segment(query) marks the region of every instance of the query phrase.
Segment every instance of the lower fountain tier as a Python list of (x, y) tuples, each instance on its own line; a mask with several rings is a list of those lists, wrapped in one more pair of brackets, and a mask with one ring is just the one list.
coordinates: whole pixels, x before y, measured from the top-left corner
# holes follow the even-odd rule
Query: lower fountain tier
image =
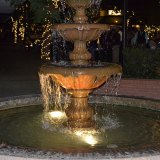
[(94, 122), (92, 120), (94, 113), (94, 112), (90, 106), (89, 108), (88, 101), (88, 94), (92, 92), (94, 88), (97, 88), (107, 81), (107, 79), (114, 75), (118, 74), (122, 72), (122, 67), (117, 64), (105, 63), (101, 63), (103, 64), (88, 66), (77, 66), (73, 65), (47, 64), (42, 66), (40, 70), (40, 74), (49, 76), (54, 81), (61, 86), (66, 89), (67, 89), (68, 93), (72, 95), (71, 102), (69, 106), (65, 111), (68, 118), (68, 123), (70, 127), (75, 128), (90, 128), (94, 126)]
[(48, 75), (57, 83), (61, 86), (66, 89), (73, 95), (75, 95), (75, 97), (86, 97), (93, 89), (98, 87), (102, 85), (103, 83), (107, 81), (107, 79), (114, 75), (122, 73), (122, 68), (121, 66), (117, 64), (107, 63), (103, 63), (99, 65), (87, 66), (82, 66), (68, 65), (68, 66), (56, 64), (47, 64), (42, 66), (40, 70), (40, 74)]

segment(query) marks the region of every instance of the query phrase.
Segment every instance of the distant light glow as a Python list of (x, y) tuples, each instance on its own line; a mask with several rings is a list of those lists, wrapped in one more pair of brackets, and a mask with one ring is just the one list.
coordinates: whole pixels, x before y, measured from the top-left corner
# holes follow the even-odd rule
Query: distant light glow
[(122, 15), (122, 11), (120, 10), (108, 10), (108, 15), (112, 15), (117, 16)]

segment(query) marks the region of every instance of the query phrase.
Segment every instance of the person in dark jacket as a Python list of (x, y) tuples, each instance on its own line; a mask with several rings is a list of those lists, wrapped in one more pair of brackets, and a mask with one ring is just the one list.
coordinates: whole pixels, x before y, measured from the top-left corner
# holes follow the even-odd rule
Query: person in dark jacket
[(111, 43), (112, 45), (112, 62), (115, 63), (119, 63), (119, 59), (120, 47), (120, 35), (115, 28), (114, 30), (113, 28), (112, 33)]
[(135, 35), (132, 40), (132, 45), (137, 46), (143, 47), (147, 46), (149, 39), (148, 35), (147, 34), (144, 30), (144, 26), (140, 26), (140, 30), (135, 33)]

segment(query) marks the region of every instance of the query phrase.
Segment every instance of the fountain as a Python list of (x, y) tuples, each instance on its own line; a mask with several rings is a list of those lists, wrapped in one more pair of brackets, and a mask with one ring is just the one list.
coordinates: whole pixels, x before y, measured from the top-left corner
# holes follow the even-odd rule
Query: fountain
[(122, 70), (121, 66), (117, 64), (102, 63), (98, 65), (93, 65), (90, 61), (91, 57), (91, 53), (86, 49), (86, 42), (95, 40), (99, 38), (104, 31), (109, 30), (109, 26), (104, 24), (91, 24), (87, 23), (88, 18), (85, 14), (85, 9), (91, 5), (91, 0), (67, 0), (67, 3), (77, 11), (74, 17), (74, 24), (59, 24), (54, 26), (54, 29), (58, 31), (61, 36), (66, 40), (74, 42), (74, 49), (69, 55), (71, 62), (68, 66), (66, 65), (62, 65), (48, 64), (41, 67), (40, 71), (40, 75), (46, 75), (52, 79), (56, 83), (66, 89), (68, 93), (72, 96), (70, 105), (65, 111), (68, 118), (69, 126), (73, 128), (88, 128), (93, 127), (94, 123), (92, 120), (94, 113), (93, 109), (88, 104), (88, 96), (94, 89), (99, 87), (105, 82), (113, 75), (121, 74)]
[[(58, 31), (64, 39), (74, 42), (74, 49), (70, 54), (70, 62), (63, 61), (58, 63), (51, 63), (43, 65), (40, 69), (40, 80), (43, 93), (44, 107), (42, 107), (42, 98), (38, 95), (25, 96), (6, 98), (0, 101), (0, 159), (4, 159), (25, 160), (26, 158), (31, 160), (48, 159), (112, 159), (114, 160), (119, 159), (148, 160), (159, 159), (160, 151), (160, 127), (159, 102), (157, 101), (131, 98), (88, 95), (95, 89), (101, 86), (107, 81), (107, 86), (111, 83), (110, 79), (116, 80), (121, 75), (122, 69), (118, 64), (104, 63), (96, 63), (90, 61), (91, 55), (86, 48), (86, 42), (97, 39), (102, 32), (109, 29), (109, 25), (99, 24), (88, 24), (85, 14), (85, 10), (90, 4), (90, 0), (67, 0), (69, 5), (76, 9), (76, 14), (74, 18), (74, 24), (58, 24), (52, 28)], [(117, 83), (113, 82), (113, 88), (116, 88)], [(110, 90), (108, 86), (107, 90)]]

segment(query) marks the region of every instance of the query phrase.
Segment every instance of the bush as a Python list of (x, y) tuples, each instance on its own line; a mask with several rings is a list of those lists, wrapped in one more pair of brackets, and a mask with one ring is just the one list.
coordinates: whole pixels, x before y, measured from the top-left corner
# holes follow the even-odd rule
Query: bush
[(160, 78), (160, 49), (155, 50), (151, 50), (146, 48), (127, 48), (123, 50), (124, 58), (124, 69), (123, 67), (124, 76), (130, 78), (146, 78), (151, 79)]

